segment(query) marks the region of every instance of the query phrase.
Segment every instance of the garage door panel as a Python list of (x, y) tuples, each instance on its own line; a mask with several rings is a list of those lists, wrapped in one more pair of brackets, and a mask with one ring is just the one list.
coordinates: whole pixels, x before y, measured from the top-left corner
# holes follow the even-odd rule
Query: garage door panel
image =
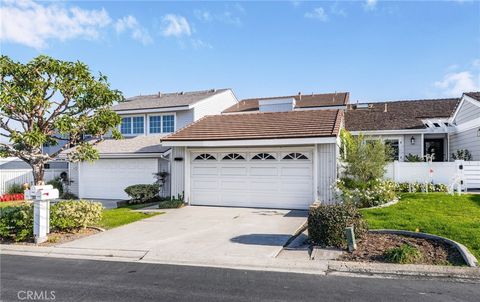
[(222, 167), (220, 172), (222, 176), (247, 176), (247, 168), (245, 167), (241, 167), (226, 166)]
[(214, 166), (195, 166), (197, 167), (193, 167), (192, 172), (193, 176), (198, 175), (203, 176), (207, 175), (211, 175), (215, 176), (218, 175), (218, 168)]
[(250, 175), (253, 176), (277, 176), (278, 174), (278, 167), (273, 166), (267, 167), (260, 167), (254, 166), (250, 168)]
[(312, 183), (298, 182), (283, 182), (280, 184), (281, 192), (285, 193), (286, 192), (306, 192), (310, 193), (310, 192), (312, 188)]
[(207, 189), (205, 190), (217, 189), (218, 187), (218, 180), (216, 179), (207, 179), (203, 180), (196, 180), (192, 182), (192, 188), (196, 190), (197, 189)]
[(301, 177), (310, 178), (312, 174), (312, 170), (311, 166), (306, 166), (304, 167), (282, 167), (280, 170), (280, 175), (283, 176), (294, 176)]
[(248, 186), (248, 181), (246, 180), (243, 181), (239, 180), (221, 180), (221, 183), (220, 188), (223, 190), (236, 190), (240, 191), (245, 190)]
[(101, 159), (91, 163), (81, 163), (79, 176), (80, 190), (79, 194), (81, 198), (126, 199), (130, 198), (123, 190), (130, 185), (139, 184), (150, 184), (154, 182), (153, 174), (158, 171), (158, 159)]

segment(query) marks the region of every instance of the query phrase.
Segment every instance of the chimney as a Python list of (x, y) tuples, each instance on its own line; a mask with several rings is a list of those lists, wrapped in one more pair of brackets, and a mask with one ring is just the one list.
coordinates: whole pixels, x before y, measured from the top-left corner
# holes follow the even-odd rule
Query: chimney
[(162, 97), (162, 92), (158, 92), (158, 97)]
[(384, 112), (388, 112), (387, 102), (386, 104), (385, 102), (385, 105)]
[(299, 100), (301, 100), (302, 96), (302, 94), (303, 93), (299, 92), (298, 93)]

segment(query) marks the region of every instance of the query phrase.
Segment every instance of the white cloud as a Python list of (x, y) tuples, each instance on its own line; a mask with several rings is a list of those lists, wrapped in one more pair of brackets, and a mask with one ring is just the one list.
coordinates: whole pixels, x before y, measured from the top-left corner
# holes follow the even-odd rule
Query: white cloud
[(475, 59), (472, 63), (473, 67), (478, 68), (480, 68), (480, 57), (479, 59)]
[(122, 33), (129, 30), (133, 39), (138, 41), (145, 45), (150, 44), (154, 41), (153, 40), (148, 31), (148, 30), (140, 25), (135, 17), (130, 15), (119, 19), (115, 22), (115, 29), (117, 33)]
[(213, 20), (213, 16), (212, 15), (209, 11), (205, 10), (195, 10), (194, 13), (195, 17), (201, 21), (206, 22), (210, 22)]
[(3, 0), (0, 9), (0, 41), (7, 41), (21, 44), (38, 49), (44, 48), (48, 46), (48, 40), (57, 39), (62, 41), (75, 38), (96, 39), (100, 36), (99, 30), (105, 27), (111, 23), (111, 19), (108, 13), (104, 9), (98, 10), (87, 10), (76, 7), (67, 8), (59, 4), (39, 4), (30, 0)]
[(167, 14), (169, 15), (164, 16), (162, 20), (162, 35), (168, 37), (173, 36), (178, 37), (186, 35), (186, 36), (190, 36), (192, 32), (190, 25), (185, 17), (172, 14)]
[(346, 11), (342, 8), (339, 7), (339, 3), (338, 2), (334, 2), (330, 7), (330, 13), (334, 15), (338, 15), (344, 17), (348, 16), (347, 15)]
[(448, 96), (459, 96), (464, 92), (475, 91), (480, 90), (480, 75), (475, 76), (469, 71), (463, 71), (461, 72), (453, 73), (449, 73), (444, 76), (442, 80), (434, 83), (434, 86), (440, 90), (443, 95)]
[(200, 39), (191, 39), (191, 43), (193, 47), (193, 48), (198, 49), (204, 48), (211, 49), (214, 47), (210, 44)]
[(368, 11), (375, 10), (378, 2), (377, 0), (366, 0), (365, 4), (364, 5), (364, 9)]
[(320, 21), (324, 22), (328, 21), (328, 17), (325, 11), (322, 7), (317, 7), (319, 8), (315, 8), (312, 12), (306, 12), (304, 16), (307, 18), (311, 18), (320, 20)]

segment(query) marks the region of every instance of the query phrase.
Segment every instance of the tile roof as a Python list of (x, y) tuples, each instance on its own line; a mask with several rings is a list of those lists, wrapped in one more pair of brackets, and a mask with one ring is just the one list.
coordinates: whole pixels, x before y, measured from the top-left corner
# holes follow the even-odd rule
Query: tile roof
[(213, 140), (229, 140), (262, 139), (297, 138), (320, 137), (329, 137), (338, 135), (343, 115), (343, 110), (306, 110), (300, 111), (253, 113), (219, 115), (207, 116), (167, 137), (163, 138), (162, 141), (190, 141)]
[[(345, 128), (350, 131), (388, 130), (417, 129), (421, 129), (425, 128), (421, 119), (436, 118), (447, 118), (452, 115), (460, 99), (456, 98), (449, 99), (416, 100), (373, 103), (369, 104), (369, 108), (361, 109), (348, 109), (345, 113)], [(387, 109), (385, 113), (385, 106)]]
[[(161, 135), (146, 135), (148, 136), (140, 135), (142, 136), (128, 137), (119, 140), (111, 139), (107, 139), (95, 145), (95, 149), (102, 155), (115, 154), (137, 154), (158, 153), (162, 153), (170, 149), (170, 147), (162, 147), (160, 143)], [(71, 148), (61, 153), (67, 154), (75, 148)]]
[(239, 112), (258, 111), (259, 109), (259, 100), (266, 100), (286, 98), (295, 98), (297, 108), (321, 107), (328, 106), (339, 106), (347, 104), (349, 99), (349, 92), (341, 92), (339, 93), (316, 94), (304, 95), (280, 96), (276, 97), (256, 98), (249, 99), (245, 99), (230, 107), (222, 112), (227, 113)]
[(480, 91), (476, 91), (478, 92), (468, 92), (464, 94), (480, 102)]
[(227, 91), (228, 89), (214, 89), (210, 90), (186, 92), (168, 93), (161, 93), (150, 95), (144, 95), (132, 97), (121, 103), (114, 105), (112, 109), (116, 111), (146, 109), (151, 109), (186, 106), (192, 105), (211, 96)]

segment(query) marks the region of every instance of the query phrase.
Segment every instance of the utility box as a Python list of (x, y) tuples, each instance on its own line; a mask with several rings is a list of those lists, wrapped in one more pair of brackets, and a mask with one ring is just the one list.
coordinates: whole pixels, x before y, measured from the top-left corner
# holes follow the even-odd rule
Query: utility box
[(44, 242), (48, 239), (47, 235), (50, 231), (50, 200), (59, 198), (59, 191), (55, 189), (50, 185), (45, 185), (43, 186), (33, 186), (30, 190), (26, 190), (25, 192), (29, 191), (28, 194), (29, 197), (34, 199), (34, 235), (35, 243), (40, 243)]

